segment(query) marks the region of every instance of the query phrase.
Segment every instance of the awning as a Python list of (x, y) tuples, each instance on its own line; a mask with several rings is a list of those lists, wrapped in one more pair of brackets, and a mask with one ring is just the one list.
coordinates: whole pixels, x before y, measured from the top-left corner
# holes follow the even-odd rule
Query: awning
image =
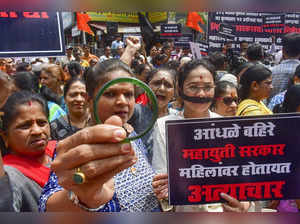
[[(122, 25), (118, 24), (118, 33), (140, 33), (141, 31), (140, 26), (130, 26)], [(99, 24), (101, 23), (89, 23), (90, 26), (94, 27), (99, 30), (100, 30), (105, 33), (107, 33), (106, 23), (105, 25), (105, 23)], [(160, 26), (156, 26), (156, 29), (154, 29), (154, 32), (160, 32), (161, 28)]]
[(106, 25), (99, 24), (89, 23), (89, 25), (96, 28), (97, 29), (102, 31), (106, 33), (107, 32)]

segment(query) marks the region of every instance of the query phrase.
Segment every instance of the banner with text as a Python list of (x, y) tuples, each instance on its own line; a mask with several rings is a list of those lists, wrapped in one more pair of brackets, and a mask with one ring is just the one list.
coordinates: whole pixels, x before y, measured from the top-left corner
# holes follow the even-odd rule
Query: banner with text
[(161, 31), (160, 35), (164, 37), (165, 38), (175, 38), (179, 36), (182, 36), (181, 29), (181, 24), (162, 24), (161, 27)]
[(179, 37), (176, 37), (174, 40), (175, 47), (176, 46), (184, 47), (188, 47), (190, 46), (190, 42), (194, 41), (193, 40), (193, 35), (188, 33), (189, 34), (183, 34)]
[[(87, 12), (91, 19), (91, 21), (110, 22), (130, 23), (134, 23), (138, 24), (139, 22), (138, 14), (135, 12), (118, 12), (120, 13), (114, 12)], [(167, 21), (168, 16), (168, 12), (149, 12), (148, 15), (149, 21), (152, 23), (164, 22)], [(142, 14), (146, 15), (146, 12), (142, 12)]]
[(8, 57), (53, 56), (61, 56), (65, 55), (65, 48), (63, 27), (61, 14), (57, 12), (0, 12), (0, 23), (1, 21), (0, 31), (2, 34), (0, 37), (0, 57)]
[[(282, 37), (285, 33), (292, 32), (300, 32), (300, 13), (288, 13), (284, 15), (277, 13), (242, 12), (209, 12), (209, 23), (208, 27), (209, 39), (209, 52), (214, 51), (220, 51), (226, 41), (230, 40), (233, 41), (233, 50), (238, 52), (240, 51), (239, 44), (242, 41), (246, 41), (250, 43), (259, 42), (266, 49), (270, 49), (272, 42), (272, 36), (276, 36), (276, 50), (281, 50), (281, 45)], [(230, 25), (233, 29), (232, 32), (235, 37), (231, 38), (220, 34), (225, 27), (221, 24), (226, 24), (225, 29), (226, 27), (227, 34), (230, 33)]]
[(269, 116), (238, 118), (194, 119), (179, 120), (166, 122), (167, 145), (169, 184), (169, 201), (171, 205), (182, 205), (214, 203), (222, 201), (219, 193), (224, 192), (241, 201), (271, 200), (294, 199), (300, 198), (300, 180), (299, 176), (300, 166), (299, 148), (300, 118), (300, 114), (286, 114)]
[(264, 32), (273, 33), (283, 33), (284, 31), (285, 19), (285, 15), (272, 15), (268, 16), (264, 16), (263, 19), (263, 24)]

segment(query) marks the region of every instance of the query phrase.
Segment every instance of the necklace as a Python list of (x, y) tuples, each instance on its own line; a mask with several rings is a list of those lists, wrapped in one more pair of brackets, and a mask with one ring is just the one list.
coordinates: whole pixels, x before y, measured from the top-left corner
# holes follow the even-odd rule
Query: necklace
[[(71, 120), (69, 114), (67, 114), (67, 116), (69, 127), (70, 130), (75, 133), (76, 131), (77, 130), (73, 128), (77, 126), (73, 126), (71, 123)], [(80, 129), (87, 127), (87, 125), (90, 119), (89, 115), (88, 117), (84, 122), (84, 126), (81, 128), (77, 128)]]

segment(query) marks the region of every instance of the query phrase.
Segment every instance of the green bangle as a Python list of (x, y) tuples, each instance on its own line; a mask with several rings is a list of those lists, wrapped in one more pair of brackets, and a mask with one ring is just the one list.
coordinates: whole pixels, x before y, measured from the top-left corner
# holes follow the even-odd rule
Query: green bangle
[(97, 104), (100, 98), (103, 94), (105, 90), (109, 88), (111, 86), (118, 83), (128, 82), (138, 86), (144, 89), (146, 92), (151, 102), (152, 110), (153, 113), (151, 122), (147, 129), (140, 134), (136, 136), (132, 137), (128, 137), (122, 141), (127, 143), (129, 142), (140, 138), (147, 134), (152, 128), (154, 125), (158, 117), (158, 106), (156, 97), (150, 87), (143, 82), (135, 78), (131, 77), (126, 77), (122, 78), (118, 78), (110, 81), (105, 84), (99, 91), (94, 101), (93, 102), (94, 112), (94, 116), (97, 124), (101, 124), (102, 123), (98, 115), (98, 108)]

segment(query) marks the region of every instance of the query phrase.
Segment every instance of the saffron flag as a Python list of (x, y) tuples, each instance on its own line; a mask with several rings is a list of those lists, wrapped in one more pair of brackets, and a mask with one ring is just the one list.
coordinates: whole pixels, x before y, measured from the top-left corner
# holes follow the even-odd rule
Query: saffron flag
[(189, 12), (187, 16), (186, 25), (187, 26), (199, 32), (204, 33), (203, 29), (200, 27), (199, 22), (202, 24), (206, 24), (205, 23), (202, 17), (196, 12)]
[(94, 36), (94, 32), (93, 32), (88, 24), (89, 21), (91, 20), (88, 14), (78, 13), (77, 11), (77, 25), (78, 29), (88, 33), (93, 36)]

